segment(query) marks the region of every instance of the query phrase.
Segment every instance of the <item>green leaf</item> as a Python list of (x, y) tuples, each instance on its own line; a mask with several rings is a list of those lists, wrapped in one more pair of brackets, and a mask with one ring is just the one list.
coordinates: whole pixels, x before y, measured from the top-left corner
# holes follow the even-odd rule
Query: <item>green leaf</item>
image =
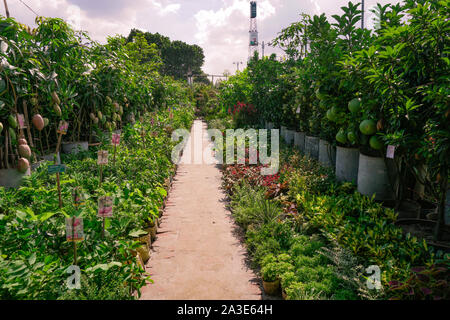
[(34, 264), (36, 261), (36, 253), (34, 253), (28, 258), (28, 262), (30, 265), (34, 265)]
[(42, 222), (46, 221), (47, 220), (58, 213), (59, 212), (47, 212), (39, 216), (39, 220)]
[(129, 235), (131, 237), (136, 238), (147, 234), (148, 233), (142, 230), (137, 230), (139, 231), (130, 232)]

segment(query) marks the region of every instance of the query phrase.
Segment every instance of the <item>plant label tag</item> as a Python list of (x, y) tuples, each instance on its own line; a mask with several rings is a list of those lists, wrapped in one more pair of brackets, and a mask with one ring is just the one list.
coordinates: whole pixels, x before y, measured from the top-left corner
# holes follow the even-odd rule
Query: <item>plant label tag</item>
[(116, 146), (120, 145), (120, 134), (115, 134), (115, 132), (112, 136), (112, 145)]
[(107, 165), (108, 163), (108, 151), (98, 151), (98, 165)]
[(387, 148), (387, 152), (386, 157), (390, 159), (394, 159), (395, 151), (396, 147), (391, 145), (390, 144)]
[(79, 242), (84, 240), (83, 219), (81, 218), (77, 218), (73, 217), (71, 218), (66, 218), (66, 240), (69, 242)]
[(297, 114), (300, 114), (301, 112), (301, 110), (299, 106), (296, 111)]
[(79, 187), (78, 187), (73, 190), (72, 195), (74, 202), (75, 207), (77, 207), (85, 204), (84, 202), (84, 198), (81, 192)]
[(25, 124), (24, 115), (22, 114), (17, 114), (17, 118), (19, 126), (20, 129), (24, 129), (28, 127)]
[(57, 133), (62, 135), (66, 135), (68, 130), (69, 124), (69, 123), (64, 121), (60, 121), (60, 124), (59, 122)]
[(49, 165), (48, 168), (48, 173), (50, 174), (65, 173), (66, 169), (66, 166), (64, 165)]
[(98, 217), (104, 218), (108, 218), (113, 216), (113, 210), (112, 197), (100, 197), (98, 201)]

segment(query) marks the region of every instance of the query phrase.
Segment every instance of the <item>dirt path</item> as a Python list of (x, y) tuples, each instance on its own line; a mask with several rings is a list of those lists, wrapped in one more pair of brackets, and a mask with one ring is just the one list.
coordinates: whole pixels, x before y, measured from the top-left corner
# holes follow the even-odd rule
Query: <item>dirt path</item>
[[(158, 238), (153, 245), (151, 258), (147, 264), (147, 270), (151, 275), (154, 282), (143, 289), (141, 300), (176, 300), (180, 299), (195, 300), (224, 300), (261, 299), (261, 292), (258, 280), (255, 275), (245, 264), (246, 251), (237, 234), (237, 229), (224, 202), (226, 195), (221, 189), (221, 172), (214, 164), (180, 164), (177, 172), (158, 234)], [(197, 154), (200, 150), (198, 142), (202, 141), (201, 135), (206, 129), (206, 123), (199, 121), (195, 121), (189, 140), (182, 159), (186, 160), (190, 153), (194, 159), (194, 152), (188, 152), (193, 141), (197, 142), (194, 148)]]

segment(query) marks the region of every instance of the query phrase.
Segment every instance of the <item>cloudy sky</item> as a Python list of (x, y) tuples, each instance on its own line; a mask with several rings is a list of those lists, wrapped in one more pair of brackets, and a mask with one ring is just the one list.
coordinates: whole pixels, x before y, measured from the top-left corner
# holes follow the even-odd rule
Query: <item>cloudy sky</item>
[[(131, 28), (136, 28), (154, 33), (158, 32), (169, 37), (173, 40), (181, 40), (191, 44), (198, 44), (204, 49), (206, 58), (203, 70), (208, 73), (222, 74), (226, 69), (234, 73), (236, 69), (232, 62), (246, 61), (248, 56), (249, 0), (7, 0), (11, 16), (23, 23), (33, 26), (36, 15), (25, 4), (40, 16), (64, 18), (83, 30), (88, 31), (91, 37), (104, 44), (106, 37), (117, 34), (128, 35)], [(341, 12), (340, 7), (347, 4), (348, 0), (258, 0), (258, 27), (261, 41), (270, 42), (281, 29), (298, 20), (300, 13), (316, 14), (325, 13), (329, 16)], [(366, 0), (367, 11), (378, 2), (382, 4), (400, 2), (395, 0)], [(266, 54), (279, 53), (277, 48), (266, 48)], [(372, 14), (367, 12), (366, 24), (371, 25)]]

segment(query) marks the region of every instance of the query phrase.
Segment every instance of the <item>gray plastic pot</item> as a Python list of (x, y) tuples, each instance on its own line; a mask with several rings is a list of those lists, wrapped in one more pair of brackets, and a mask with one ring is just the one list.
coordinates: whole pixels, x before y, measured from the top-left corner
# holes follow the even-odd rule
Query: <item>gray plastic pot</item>
[(22, 183), (23, 177), (31, 175), (31, 168), (29, 168), (25, 174), (20, 173), (17, 169), (4, 169), (0, 170), (0, 187), (11, 188), (19, 188)]
[(294, 135), (295, 131), (287, 129), (285, 132), (285, 140), (286, 144), (290, 145), (293, 144), (294, 140)]
[(374, 195), (376, 200), (393, 200), (394, 198), (392, 187), (390, 183), (388, 170), (383, 157), (371, 157), (360, 153), (359, 159), (358, 180), (358, 191), (362, 194), (371, 197)]
[(305, 154), (311, 157), (311, 158), (318, 159), (319, 157), (319, 141), (320, 141), (319, 137), (307, 136), (306, 134), (305, 139)]
[(319, 162), (324, 166), (333, 168), (335, 167), (336, 159), (336, 148), (329, 143), (328, 141), (320, 139), (319, 144)]
[[(48, 161), (53, 162), (55, 161), (55, 154), (53, 153), (54, 154), (43, 155), (42, 158), (44, 161)], [(57, 165), (58, 164), (62, 163), (61, 162), (60, 157), (60, 153), (58, 152), (56, 156)]]
[(80, 152), (81, 151), (88, 151), (89, 145), (88, 141), (83, 141), (83, 142), (63, 143), (62, 145), (62, 149), (65, 154), (76, 154)]
[(336, 176), (339, 181), (344, 181), (357, 183), (358, 179), (359, 157), (359, 149), (355, 148), (344, 148), (337, 145), (336, 156)]
[(304, 152), (305, 148), (305, 133), (303, 132), (295, 132), (294, 137), (294, 146), (298, 148), (301, 152)]

